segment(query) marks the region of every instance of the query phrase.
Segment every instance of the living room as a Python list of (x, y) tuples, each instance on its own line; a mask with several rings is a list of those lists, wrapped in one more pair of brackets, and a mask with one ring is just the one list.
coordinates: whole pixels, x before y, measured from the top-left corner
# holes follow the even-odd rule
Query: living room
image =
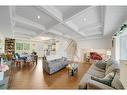
[(127, 6), (89, 6), (85, 5), (83, 6), (0, 6), (0, 13), (1, 11), (0, 20), (0, 53), (1, 57), (0, 70), (0, 89), (85, 89), (127, 89), (125, 74), (126, 70), (126, 46), (127, 22), (126, 24), (127, 16)]

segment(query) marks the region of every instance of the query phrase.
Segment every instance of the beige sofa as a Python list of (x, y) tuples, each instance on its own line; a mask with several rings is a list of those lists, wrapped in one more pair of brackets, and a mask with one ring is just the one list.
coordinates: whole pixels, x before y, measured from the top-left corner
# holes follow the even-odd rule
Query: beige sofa
[[(120, 71), (118, 63), (114, 60), (110, 59), (111, 60), (105, 61), (97, 62), (91, 65), (90, 69), (86, 72), (88, 73), (85, 73), (79, 84), (79, 89), (124, 89), (120, 81), (119, 80), (119, 73)], [(112, 78), (110, 75), (110, 82), (100, 81), (101, 80), (105, 80), (104, 79), (107, 81), (105, 77), (108, 76), (108, 78), (110, 73), (111, 75), (112, 71), (114, 75), (112, 75)], [(90, 77), (95, 77), (97, 79), (101, 79), (99, 80), (99, 81), (92, 78)], [(108, 82), (108, 86), (107, 84)]]

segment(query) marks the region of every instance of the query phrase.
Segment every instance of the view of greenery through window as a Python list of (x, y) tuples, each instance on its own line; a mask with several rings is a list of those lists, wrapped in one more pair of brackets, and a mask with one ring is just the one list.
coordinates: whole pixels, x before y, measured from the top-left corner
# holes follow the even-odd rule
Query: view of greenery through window
[(16, 50), (29, 50), (30, 48), (30, 44), (26, 43), (16, 43)]

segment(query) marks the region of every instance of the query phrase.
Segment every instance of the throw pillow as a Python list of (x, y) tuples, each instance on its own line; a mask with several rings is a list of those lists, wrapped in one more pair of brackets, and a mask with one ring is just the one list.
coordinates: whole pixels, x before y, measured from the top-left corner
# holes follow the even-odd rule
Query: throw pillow
[(124, 88), (122, 84), (119, 79), (120, 79), (120, 74), (118, 73), (116, 73), (111, 84), (111, 86), (115, 88), (116, 89), (124, 89)]
[(120, 68), (117, 62), (113, 61), (112, 65), (108, 66), (108, 68), (106, 68), (105, 76), (106, 75), (109, 73), (114, 71), (115, 72), (119, 72), (120, 70)]
[(105, 84), (109, 86), (111, 86), (112, 81), (115, 74), (115, 72), (112, 72), (108, 74), (103, 78), (99, 78), (92, 76), (91, 75), (91, 79), (99, 82)]
[(101, 69), (105, 70), (106, 66), (106, 62), (104, 61), (99, 61), (95, 63), (95, 66)]
[(106, 71), (110, 65), (111, 66), (113, 63), (117, 63), (116, 60), (112, 59), (108, 59), (106, 62)]

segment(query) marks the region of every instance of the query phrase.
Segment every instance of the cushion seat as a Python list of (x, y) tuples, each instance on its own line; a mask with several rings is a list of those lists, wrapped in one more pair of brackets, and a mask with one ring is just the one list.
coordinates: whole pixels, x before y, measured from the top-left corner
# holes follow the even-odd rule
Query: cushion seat
[(98, 78), (103, 78), (105, 75), (105, 70), (99, 68), (94, 65), (92, 65), (90, 69), (89, 69), (87, 73), (91, 75), (91, 76), (100, 77)]
[(119, 82), (119, 77), (118, 72), (119, 74), (120, 70), (118, 63), (114, 60), (110, 59), (109, 60), (104, 62), (104, 61), (93, 64), (91, 66), (89, 69), (84, 75), (79, 84), (79, 89), (124, 89), (120, 81)]

